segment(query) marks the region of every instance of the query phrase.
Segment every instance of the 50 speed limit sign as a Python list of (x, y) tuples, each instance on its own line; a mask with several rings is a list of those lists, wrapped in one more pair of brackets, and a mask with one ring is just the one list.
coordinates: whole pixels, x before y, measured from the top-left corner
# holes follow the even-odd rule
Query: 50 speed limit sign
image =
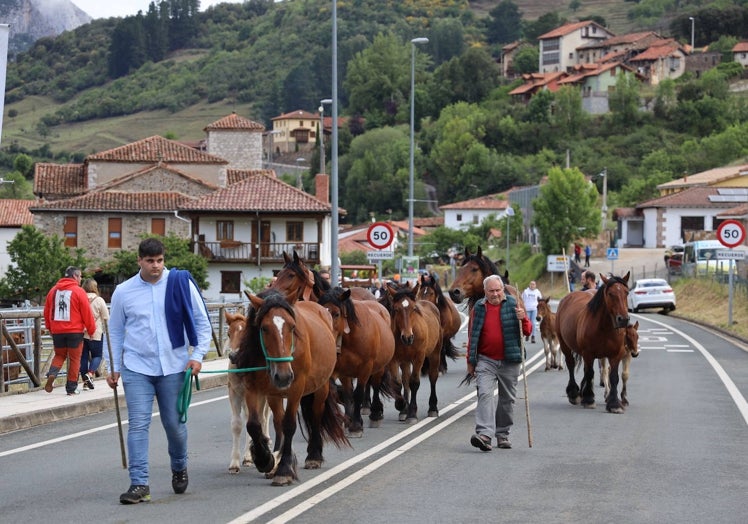
[(743, 244), (746, 235), (746, 231), (742, 223), (736, 220), (724, 220), (718, 227), (717, 232), (717, 237), (721, 244), (729, 248), (733, 248)]
[(390, 246), (394, 238), (393, 230), (389, 224), (384, 222), (375, 222), (367, 229), (367, 240), (371, 246), (377, 249), (384, 249)]

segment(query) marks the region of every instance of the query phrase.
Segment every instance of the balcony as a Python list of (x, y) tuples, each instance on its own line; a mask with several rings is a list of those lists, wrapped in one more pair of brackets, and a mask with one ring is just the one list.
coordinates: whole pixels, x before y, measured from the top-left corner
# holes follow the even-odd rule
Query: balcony
[[(210, 262), (258, 264), (258, 248), (256, 244), (231, 240), (223, 241), (202, 241), (193, 243), (192, 250), (205, 258)], [(259, 246), (260, 264), (283, 263), (283, 252), (292, 255), (294, 251), (309, 264), (320, 264), (320, 244), (316, 242), (283, 242), (277, 243), (261, 242)]]

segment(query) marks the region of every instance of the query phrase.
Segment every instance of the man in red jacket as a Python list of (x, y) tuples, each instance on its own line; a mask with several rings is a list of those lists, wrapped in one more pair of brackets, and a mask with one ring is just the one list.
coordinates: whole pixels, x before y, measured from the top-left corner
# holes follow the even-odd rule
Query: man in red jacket
[(77, 379), (79, 371), (82, 352), (84, 329), (89, 333), (94, 333), (96, 329), (95, 319), (86, 293), (80, 285), (82, 276), (81, 269), (71, 266), (66, 269), (64, 277), (60, 279), (47, 295), (44, 307), (44, 313), (45, 325), (52, 335), (54, 348), (54, 357), (51, 364), (44, 389), (49, 393), (53, 390), (55, 380), (66, 358), (70, 359), (67, 375), (66, 390), (68, 395), (74, 395), (79, 393)]

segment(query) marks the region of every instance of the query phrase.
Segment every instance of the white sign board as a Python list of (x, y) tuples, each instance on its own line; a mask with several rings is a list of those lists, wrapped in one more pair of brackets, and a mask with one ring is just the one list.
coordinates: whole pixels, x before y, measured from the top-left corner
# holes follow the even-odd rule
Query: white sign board
[(393, 259), (394, 255), (393, 251), (386, 250), (388, 251), (381, 250), (383, 251), (367, 251), (367, 258), (369, 261), (388, 260)]
[(551, 272), (562, 272), (566, 271), (569, 266), (570, 262), (570, 257), (568, 256), (564, 257), (563, 255), (547, 255), (547, 267), (546, 271)]
[(746, 256), (746, 252), (741, 250), (717, 250), (716, 253), (716, 258), (719, 260), (745, 260)]

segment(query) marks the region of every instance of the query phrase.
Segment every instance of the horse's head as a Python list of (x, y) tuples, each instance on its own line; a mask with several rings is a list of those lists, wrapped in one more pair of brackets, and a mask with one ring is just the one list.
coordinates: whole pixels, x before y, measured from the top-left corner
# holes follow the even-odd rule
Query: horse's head
[(607, 277), (601, 274), (603, 284), (590, 301), (588, 305), (592, 311), (604, 307), (611, 319), (612, 324), (616, 328), (625, 328), (629, 323), (629, 319), (627, 302), (628, 294), (628, 284), (630, 273), (629, 271), (624, 277), (613, 276)]
[(434, 275), (422, 275), (420, 281), (420, 285), (417, 297), (421, 300), (425, 300), (433, 303), (438, 306), (444, 299), (443, 293)]
[(454, 281), (450, 287), (449, 294), (451, 299), (457, 304), (461, 303), (463, 300), (468, 299), (471, 306), (479, 299), (484, 296), (483, 281), (487, 276), (494, 274), (498, 274), (498, 270), (495, 264), (487, 257), (483, 255), (481, 246), (479, 246), (475, 254), (471, 254), (466, 246), (464, 258), (462, 264), (458, 270)]
[(639, 337), (638, 332), (639, 323), (638, 321), (633, 325), (627, 325), (624, 340), (626, 350), (630, 353), (633, 358), (638, 357), (639, 353), (639, 349), (638, 344)]
[(412, 345), (415, 339), (410, 316), (418, 311), (418, 301), (416, 293), (408, 284), (397, 289), (392, 288), (388, 288), (392, 303), (391, 315), (393, 332), (398, 339), (405, 345)]
[(552, 311), (550, 305), (550, 297), (546, 297), (544, 298), (538, 299), (536, 320), (540, 321), (544, 318), (550, 317), (552, 315)]
[(238, 358), (237, 354), (239, 351), (242, 340), (246, 331), (246, 317), (239, 313), (231, 313), (225, 310), (224, 309), (224, 314), (227, 324), (227, 338), (225, 345), (229, 351), (228, 357), (232, 363), (236, 363)]
[(301, 257), (294, 250), (292, 259), (286, 252), (283, 253), (284, 261), (284, 266), (278, 274), (271, 288), (283, 294), (290, 303), (294, 303), (298, 300), (309, 300), (320, 295), (323, 278), (317, 273), (307, 267)]
[(296, 320), (294, 310), (287, 300), (280, 293), (268, 293), (264, 299), (258, 295), (249, 295), (250, 301), (254, 309), (255, 314), (250, 317), (257, 332), (261, 349), (268, 368), (270, 379), (274, 387), (281, 390), (286, 389), (291, 385), (294, 379), (292, 364), (297, 335), (296, 330)]
[(333, 329), (336, 335), (336, 341), (338, 349), (341, 347), (343, 335), (350, 333), (350, 324), (361, 325), (357, 316), (353, 300), (351, 298), (351, 290), (335, 287), (324, 292), (319, 299), (319, 304), (327, 309), (332, 317)]

